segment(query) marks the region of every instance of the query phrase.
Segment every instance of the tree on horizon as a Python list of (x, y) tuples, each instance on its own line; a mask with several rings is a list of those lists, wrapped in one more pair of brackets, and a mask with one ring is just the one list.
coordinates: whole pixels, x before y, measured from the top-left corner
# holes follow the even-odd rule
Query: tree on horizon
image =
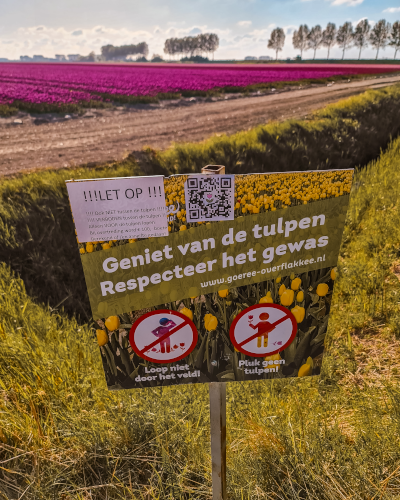
[(336, 36), (337, 32), (336, 25), (333, 23), (328, 23), (326, 28), (325, 29), (322, 34), (322, 45), (328, 48), (327, 60), (328, 58), (329, 60), (330, 51), (331, 47), (336, 44)]
[(303, 51), (307, 49), (308, 47), (308, 36), (310, 31), (309, 30), (308, 26), (305, 24), (299, 26), (299, 29), (294, 31), (292, 40), (294, 48), (300, 50), (301, 52), (301, 59), (303, 55)]
[(314, 50), (314, 54), (313, 58), (315, 61), (316, 53), (317, 49), (321, 46), (323, 39), (322, 30), (320, 25), (315, 25), (310, 31), (307, 38), (308, 43), (307, 47), (313, 50)]
[(273, 30), (271, 34), (270, 38), (268, 42), (268, 48), (273, 49), (276, 51), (276, 61), (278, 57), (278, 52), (282, 50), (284, 45), (285, 39), (285, 34), (283, 29), (278, 27)]
[(202, 54), (204, 52), (209, 53), (213, 53), (213, 58), (215, 52), (219, 46), (219, 38), (217, 34), (211, 33), (207, 33), (194, 36), (189, 36), (181, 38), (170, 38), (165, 40), (164, 49), (164, 53), (169, 55), (182, 54), (191, 57)]
[(342, 59), (343, 61), (344, 57), (346, 49), (350, 48), (353, 41), (353, 38), (354, 34), (352, 25), (350, 22), (346, 22), (341, 26), (339, 27), (336, 39), (338, 46), (343, 49), (342, 55)]
[(212, 52), (213, 56), (213, 61), (214, 59), (214, 54), (217, 49), (218, 49), (219, 45), (219, 38), (217, 34), (211, 33), (209, 33), (204, 35), (206, 38), (205, 46), (206, 52)]
[(370, 35), (370, 42), (373, 47), (377, 49), (376, 60), (378, 59), (379, 52), (380, 48), (385, 48), (387, 44), (390, 33), (391, 25), (383, 19), (378, 21), (372, 29)]
[(367, 19), (362, 19), (357, 25), (355, 29), (354, 36), (353, 35), (354, 44), (359, 50), (359, 56), (358, 58), (360, 61), (362, 49), (368, 46), (369, 40), (370, 31), (371, 27)]
[(392, 28), (390, 35), (390, 40), (388, 44), (389, 46), (393, 46), (395, 49), (394, 59), (396, 59), (397, 51), (399, 50), (400, 46), (400, 21), (395, 21), (397, 22), (393, 23)]
[(145, 41), (140, 43), (136, 44), (118, 46), (114, 46), (110, 44), (101, 47), (101, 53), (105, 60), (117, 60), (123, 58), (125, 58), (130, 55), (137, 55), (141, 54), (143, 57), (147, 57), (149, 50), (148, 44)]

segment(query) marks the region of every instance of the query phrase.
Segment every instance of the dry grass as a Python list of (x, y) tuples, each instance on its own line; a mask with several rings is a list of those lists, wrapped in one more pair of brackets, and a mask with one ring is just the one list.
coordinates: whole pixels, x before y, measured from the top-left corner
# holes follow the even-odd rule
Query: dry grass
[[(400, 217), (398, 207), (400, 176), (400, 139), (396, 139), (379, 160), (357, 173), (346, 227), (333, 303), (333, 310), (322, 377), (265, 382), (241, 382), (228, 386), (228, 490), (231, 499), (328, 500), (394, 500), (400, 497), (400, 396), (399, 375), (400, 351), (399, 278)], [(100, 359), (91, 324), (79, 324), (60, 310), (36, 303), (26, 292), (22, 282), (4, 264), (0, 269), (0, 499), (147, 499), (210, 499), (211, 475), (207, 386), (200, 385), (107, 393)]]

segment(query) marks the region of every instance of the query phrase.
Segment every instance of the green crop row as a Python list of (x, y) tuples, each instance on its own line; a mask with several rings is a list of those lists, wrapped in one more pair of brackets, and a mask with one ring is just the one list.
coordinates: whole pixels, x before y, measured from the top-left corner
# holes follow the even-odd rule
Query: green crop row
[[(333, 298), (325, 361), (321, 378), (295, 378), (271, 382), (235, 382), (228, 386), (228, 492), (231, 499), (277, 498), (288, 500), (398, 499), (400, 475), (400, 340), (398, 304), (400, 293), (400, 214), (398, 205), (400, 184), (400, 138), (392, 143), (379, 160), (356, 172)], [(106, 390), (100, 354), (92, 327), (46, 305), (38, 305), (27, 293), (23, 282), (4, 263), (0, 268), (0, 497), (6, 499), (46, 500), (53, 497), (65, 500), (99, 499), (207, 499), (211, 497), (211, 469), (207, 386), (186, 386), (113, 392)], [(27, 213), (43, 216), (42, 228), (51, 227), (51, 213), (55, 222), (66, 208), (63, 204), (45, 205), (43, 200), (62, 200), (61, 187), (65, 173), (48, 172), (41, 177), (36, 174), (17, 179), (2, 188), (3, 199), (13, 196)], [(62, 263), (67, 277), (73, 265), (68, 259)], [(3, 224), (0, 233), (5, 242), (7, 228)], [(128, 172), (126, 166), (114, 172), (118, 175)], [(24, 189), (30, 194), (23, 205)], [(48, 243), (52, 235), (46, 233), (44, 239)], [(39, 251), (32, 256), (40, 260)]]

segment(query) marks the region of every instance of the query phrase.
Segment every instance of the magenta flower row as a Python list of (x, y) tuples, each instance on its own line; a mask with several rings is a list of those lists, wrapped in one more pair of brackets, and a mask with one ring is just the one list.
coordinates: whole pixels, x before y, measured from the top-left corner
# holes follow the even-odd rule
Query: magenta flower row
[(32, 103), (59, 104), (77, 103), (92, 100), (108, 100), (107, 95), (116, 96), (154, 96), (160, 93), (172, 93), (184, 91), (208, 91), (216, 88), (233, 87), (244, 87), (255, 84), (316, 78), (328, 78), (334, 75), (369, 73), (377, 73), (400, 70), (400, 66), (344, 64), (340, 65), (317, 64), (311, 65), (292, 64), (266, 65), (211, 65), (159, 64), (155, 65), (123, 64), (49, 64), (27, 63), (0, 63), (0, 103), (11, 103), (16, 100)]

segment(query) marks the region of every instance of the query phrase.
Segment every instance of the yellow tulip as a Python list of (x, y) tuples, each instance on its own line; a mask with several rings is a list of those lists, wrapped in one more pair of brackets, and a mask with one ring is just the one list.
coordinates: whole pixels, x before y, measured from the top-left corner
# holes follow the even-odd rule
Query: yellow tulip
[(301, 284), (301, 279), (298, 277), (294, 279), (293, 280), (291, 283), (291, 289), (294, 290), (298, 290)]
[[(266, 361), (277, 361), (282, 359), (279, 353), (273, 355), (267, 356), (263, 359)], [(273, 364), (268, 366), (273, 366), (279, 370), (280, 368), (280, 364), (277, 365)]]
[(193, 320), (193, 312), (188, 308), (184, 307), (184, 308), (180, 310), (181, 314), (185, 315), (187, 317), (191, 320)]
[(111, 316), (107, 318), (105, 322), (105, 325), (109, 331), (113, 331), (119, 328), (120, 324), (120, 321), (118, 316)]
[(180, 231), (183, 231), (187, 229), (187, 226), (185, 225), (181, 225), (180, 227)]
[(86, 252), (91, 253), (93, 252), (94, 248), (93, 244), (91, 243), (87, 243), (86, 246)]
[(215, 330), (218, 324), (218, 321), (216, 317), (210, 314), (210, 316), (206, 322), (205, 320), (205, 327), (207, 331), (210, 331)]
[(282, 295), (286, 290), (286, 288), (284, 284), (282, 284), (279, 289), (279, 292), (278, 292), (281, 297)]
[(261, 304), (266, 303), (273, 303), (273, 300), (271, 296), (271, 292), (268, 291), (266, 295), (259, 300), (260, 305)]
[(277, 277), (279, 278), (276, 278), (276, 282), (277, 284), (281, 282), (281, 277)]
[(298, 372), (298, 377), (308, 376), (312, 374), (311, 373), (312, 370), (310, 365), (306, 363), (301, 366)]
[(84, 254), (85, 253), (85, 249), (84, 248), (80, 248), (80, 250), (79, 248), (80, 254)]
[(304, 319), (305, 315), (305, 308), (297, 305), (295, 307), (291, 309), (292, 314), (293, 314), (296, 319), (297, 323), (301, 323)]
[(107, 334), (104, 330), (100, 329), (97, 329), (96, 331), (97, 339), (99, 346), (102, 346), (108, 343), (109, 339)]
[(205, 325), (213, 315), (209, 313), (207, 313), (206, 315), (205, 313), (204, 320)]
[(110, 247), (109, 243), (103, 243), (102, 246), (103, 250), (106, 250), (110, 248)]
[(317, 286), (317, 288), (316, 293), (321, 297), (326, 296), (327, 292), (328, 294), (329, 289), (328, 285), (324, 283), (322, 283)]
[(276, 353), (276, 354), (268, 356), (267, 355), (264, 359), (267, 361), (272, 360), (278, 360), (282, 359), (279, 353)]
[(223, 290), (218, 291), (218, 293), (219, 297), (224, 298), (228, 297), (229, 291), (228, 289), (225, 289)]
[(286, 289), (281, 295), (281, 304), (284, 306), (289, 306), (293, 303), (294, 299), (294, 291), (290, 289)]
[(335, 267), (334, 269), (333, 267), (330, 273), (331, 279), (334, 280), (337, 278), (337, 268)]
[(297, 302), (303, 302), (304, 298), (304, 293), (303, 291), (299, 291), (297, 294), (296, 299)]

